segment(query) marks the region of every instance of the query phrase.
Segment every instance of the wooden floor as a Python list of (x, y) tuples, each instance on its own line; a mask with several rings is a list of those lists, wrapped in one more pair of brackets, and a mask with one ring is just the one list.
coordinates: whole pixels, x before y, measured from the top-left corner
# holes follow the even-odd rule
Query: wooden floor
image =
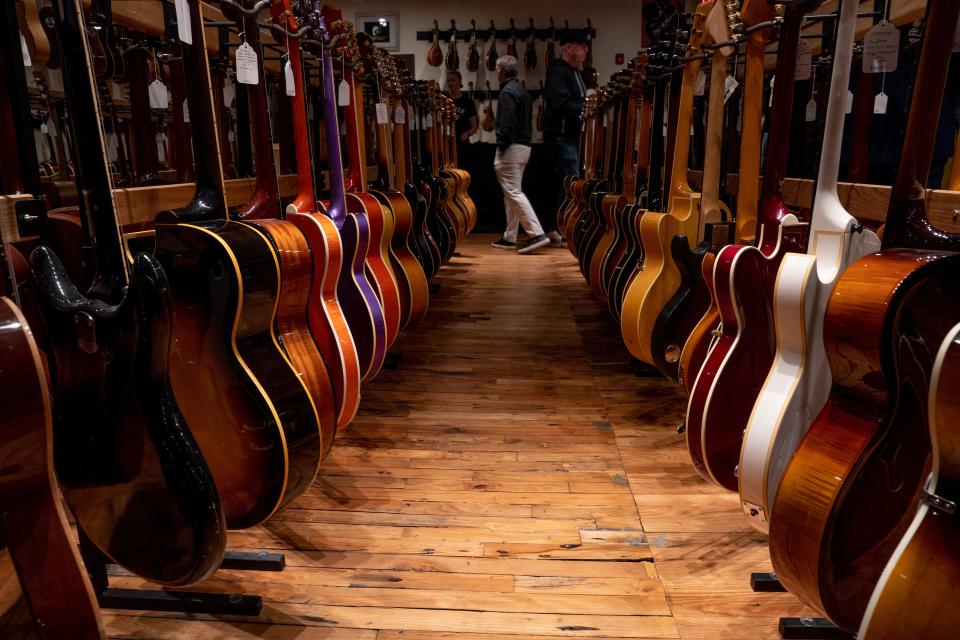
[[(263, 527), (230, 535), (231, 548), (285, 551), (288, 569), (281, 573), (220, 572), (200, 589), (263, 594), (265, 605), (259, 619), (106, 611), (107, 631), (112, 638), (218, 638), (402, 640), (532, 640), (545, 637), (775, 639), (778, 616), (810, 614), (789, 594), (753, 594), (748, 586), (750, 572), (771, 570), (764, 536), (754, 533), (739, 513), (737, 499), (700, 481), (688, 460), (682, 436), (676, 433), (686, 402), (675, 386), (657, 378), (637, 378), (606, 310), (591, 297), (568, 251), (548, 248), (527, 257), (489, 247), (492, 236), (471, 238), (435, 281), (441, 285), (425, 321), (397, 341), (398, 361), (364, 389), (361, 414), (341, 436), (311, 491)], [(115, 587), (140, 585), (134, 577), (114, 576)]]

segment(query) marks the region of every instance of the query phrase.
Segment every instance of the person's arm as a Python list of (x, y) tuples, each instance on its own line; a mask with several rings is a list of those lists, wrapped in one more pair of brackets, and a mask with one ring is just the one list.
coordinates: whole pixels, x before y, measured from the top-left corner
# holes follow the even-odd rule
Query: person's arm
[(501, 151), (505, 151), (516, 138), (518, 131), (519, 108), (516, 97), (508, 91), (500, 91), (497, 110), (497, 145)]
[(545, 85), (547, 107), (565, 117), (579, 115), (583, 107), (583, 99), (577, 90), (572, 91), (566, 81), (564, 72), (555, 66), (548, 74)]
[(478, 130), (479, 126), (479, 120), (477, 114), (470, 116), (469, 123), (469, 129), (461, 135), (461, 141), (467, 141)]

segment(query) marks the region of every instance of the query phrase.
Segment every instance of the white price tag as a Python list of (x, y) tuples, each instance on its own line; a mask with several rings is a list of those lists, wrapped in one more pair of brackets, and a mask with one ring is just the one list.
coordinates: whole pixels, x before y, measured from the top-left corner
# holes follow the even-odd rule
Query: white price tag
[(148, 86), (149, 101), (151, 109), (166, 109), (169, 103), (168, 90), (162, 81), (157, 79)]
[(183, 112), (183, 122), (189, 124), (190, 122), (190, 117), (188, 101), (187, 99), (184, 99), (182, 104)]
[(235, 133), (232, 129), (228, 131), (227, 136), (228, 141), (232, 143), (233, 142), (235, 141)]
[(420, 128), (420, 118), (410, 110), (408, 113), (409, 116), (410, 128), (413, 132)]
[(774, 87), (775, 85), (775, 77), (772, 76), (769, 82), (770, 92), (768, 107), (772, 107)]
[(433, 118), (432, 114), (427, 114), (424, 124), (424, 128), (428, 129), (433, 127)]
[(285, 88), (285, 95), (292, 97), (296, 95), (296, 85), (291, 64), (288, 60), (284, 65)]
[(873, 110), (874, 114), (884, 114), (887, 112), (888, 98), (887, 94), (881, 92), (875, 96), (875, 101)]
[(232, 106), (236, 97), (236, 85), (231, 82), (229, 78), (226, 78), (224, 83), (223, 90), (224, 103), (227, 108)]
[(21, 49), (24, 65), (26, 67), (32, 67), (32, 61), (30, 56), (25, 38), (22, 33), (20, 35)]
[(694, 96), (703, 96), (705, 92), (706, 73), (701, 69), (698, 73), (694, 87)]
[(238, 83), (249, 85), (258, 85), (260, 75), (258, 65), (258, 55), (248, 43), (244, 42), (236, 49), (236, 77)]
[(166, 162), (166, 137), (163, 133), (159, 133), (155, 135), (155, 142), (157, 146), (158, 152), (158, 159), (162, 162)]
[(794, 81), (802, 81), (810, 79), (812, 72), (812, 50), (805, 40), (801, 39), (798, 44), (796, 65)]
[(52, 137), (57, 137), (58, 133), (56, 126), (53, 120), (51, 119), (46, 122), (48, 135)]
[(343, 107), (350, 106), (351, 102), (351, 92), (349, 84), (345, 80), (341, 80), (338, 89), (338, 105)]
[(867, 73), (893, 72), (897, 69), (900, 40), (900, 32), (889, 21), (883, 20), (872, 27), (865, 36), (862, 64), (862, 72)]
[(451, 135), (451, 129), (449, 125), (449, 124), (445, 126), (445, 135), (447, 136)]
[(399, 106), (395, 108), (394, 119), (397, 124), (404, 124), (407, 120), (406, 115), (406, 111), (403, 106)]
[(376, 121), (378, 125), (384, 125), (389, 123), (388, 109), (386, 104), (382, 102), (378, 102), (375, 107), (376, 113)]
[(405, 118), (406, 116), (406, 121), (411, 123), (415, 129), (417, 124), (417, 119), (414, 115), (414, 111), (412, 106), (408, 105), (406, 107), (406, 111)]
[(815, 100), (811, 99), (806, 105), (805, 114), (805, 122), (815, 122), (817, 118), (817, 104)]
[(849, 114), (852, 112), (854, 96), (852, 91), (848, 90), (846, 93), (845, 106), (845, 114)]
[(44, 134), (48, 134), (49, 133), (49, 129), (46, 123), (42, 123), (40, 127), (40, 131)]
[(730, 75), (726, 75), (725, 79), (724, 94), (724, 105), (728, 101), (739, 85), (739, 83), (734, 77)]
[(175, 5), (178, 33), (178, 37), (181, 42), (189, 45), (193, 45), (191, 18), (190, 9), (188, 0), (175, 0)]

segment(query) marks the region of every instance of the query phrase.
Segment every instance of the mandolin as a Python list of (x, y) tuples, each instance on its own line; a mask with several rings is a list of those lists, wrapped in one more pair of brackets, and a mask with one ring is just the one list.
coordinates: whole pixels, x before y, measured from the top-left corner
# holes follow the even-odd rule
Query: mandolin
[[(490, 22), (490, 33), (489, 38), (490, 42), (485, 55), (485, 63), (487, 71), (496, 72), (496, 63), (499, 58), (499, 54), (496, 46), (497, 32), (493, 19)], [(485, 130), (492, 130), (485, 127)]]
[[(688, 243), (694, 244), (701, 232), (700, 209), (700, 194), (692, 192), (687, 180), (694, 87), (700, 66), (699, 55), (705, 20), (711, 11), (724, 12), (723, 5), (711, 2), (698, 5), (686, 50), (687, 62), (684, 67), (679, 99), (676, 103), (679, 111), (672, 157), (669, 197), (665, 214), (647, 211), (640, 220), (639, 236), (643, 246), (644, 258), (641, 268), (624, 294), (621, 319), (621, 333), (630, 352), (639, 359), (650, 364), (658, 362), (653, 352), (652, 334), (658, 315), (680, 286), (680, 273), (672, 258), (670, 247), (675, 235), (686, 235)], [(671, 148), (668, 140), (667, 151)]]
[(57, 0), (54, 4), (56, 26), (62, 53), (64, 88), (72, 110), (69, 121), (80, 192), (84, 193), (80, 208), (86, 241), (93, 244), (94, 283), (84, 296), (67, 275), (55, 251), (40, 244), (29, 257), (33, 288), (50, 344), (54, 461), (62, 495), (81, 530), (108, 557), (131, 572), (164, 585), (187, 585), (207, 578), (221, 564), (226, 540), (224, 514), (211, 471), (185, 419), (185, 403), (175, 395), (168, 370), (175, 313), (168, 278), (157, 259), (141, 252), (128, 265), (116, 216), (117, 209), (107, 164), (95, 83), (80, 0)]
[(445, 59), (445, 63), (447, 71), (456, 71), (459, 69), (460, 63), (459, 55), (456, 42), (457, 42), (457, 33), (455, 20), (451, 19), (451, 25), (450, 38), (448, 46), (448, 50)]
[(804, 14), (820, 6), (816, 0), (786, 4), (779, 39), (771, 124), (760, 203), (758, 245), (730, 245), (720, 250), (715, 261), (713, 280), (721, 321), (721, 333), (701, 369), (692, 389), (687, 412), (687, 444), (695, 467), (704, 478), (732, 491), (737, 489), (736, 471), (743, 435), (755, 400), (773, 360), (775, 341), (772, 325), (773, 292), (780, 263), (785, 253), (805, 251), (808, 227), (784, 203), (782, 189), (787, 164), (796, 59), (800, 27)]
[(518, 57), (517, 40), (517, 36), (515, 22), (513, 18), (510, 18), (510, 36), (507, 42), (507, 46), (506, 55), (512, 56), (516, 59)]
[(527, 38), (524, 59), (524, 66), (527, 71), (532, 71), (537, 68), (538, 56), (536, 49), (536, 45), (535, 41), (536, 37), (536, 30), (534, 24), (534, 20), (531, 16), (529, 19), (529, 33)]
[(552, 63), (556, 58), (556, 29), (553, 17), (549, 17), (549, 23), (550, 37), (547, 43), (544, 60), (544, 68), (548, 69)]
[(932, 467), (911, 523), (885, 566), (869, 601), (856, 637), (866, 640), (892, 640), (900, 638), (912, 638), (920, 640), (945, 640), (954, 636), (960, 620), (960, 612), (954, 605), (957, 601), (960, 576), (953, 547), (960, 534), (957, 521), (957, 489), (960, 484), (960, 439), (957, 434), (960, 412), (955, 391), (960, 374), (960, 323), (951, 328), (936, 355), (930, 380), (930, 392), (927, 401), (928, 428), (932, 452)]
[(280, 266), (271, 243), (252, 226), (228, 219), (219, 135), (211, 89), (211, 77), (199, 0), (189, 1), (193, 45), (181, 44), (196, 175), (193, 199), (183, 207), (159, 212), (155, 219), (156, 255), (169, 277), (173, 300), (172, 352), (169, 372), (174, 392), (214, 474), (230, 528), (246, 528), (261, 523), (308, 488), (318, 470), (321, 448), (321, 431), (316, 408), (306, 387), (291, 365), (277, 340), (276, 325), (280, 286)]
[(105, 638), (97, 602), (89, 579), (84, 570), (60, 497), (53, 465), (52, 412), (47, 377), (40, 352), (24, 316), (10, 299), (0, 296), (0, 398), (4, 411), (0, 424), (0, 457), (5, 463), (0, 469), (0, 537), (12, 559), (20, 586), (26, 600), (37, 636), (43, 640), (71, 639), (96, 640)]
[(847, 93), (854, 41), (857, 5), (848, 1), (841, 8), (836, 41), (825, 132), (811, 222), (810, 240), (807, 254), (788, 253), (781, 262), (774, 291), (773, 323), (776, 340), (774, 359), (755, 403), (744, 436), (740, 454), (738, 480), (742, 507), (750, 522), (761, 531), (766, 531), (769, 512), (784, 469), (813, 420), (823, 407), (830, 392), (831, 376), (823, 341), (823, 323), (826, 306), (835, 284), (848, 265), (880, 248), (878, 236), (857, 223), (841, 204), (837, 190)]
[(482, 129), (487, 132), (491, 132), (495, 131), (496, 123), (493, 106), (490, 82), (486, 80), (486, 104), (484, 108), (481, 124)]
[[(302, 70), (300, 44), (291, 38), (287, 43), (288, 60), (293, 71), (294, 91), (291, 101), (297, 172), (297, 195), (285, 209), (285, 219), (293, 223), (305, 237), (313, 251), (311, 286), (307, 307), (307, 318), (311, 331), (326, 365), (327, 373), (333, 387), (338, 429), (346, 427), (356, 414), (359, 405), (361, 378), (359, 359), (352, 334), (337, 295), (337, 287), (343, 268), (343, 250), (338, 231), (332, 220), (318, 211), (313, 180), (306, 106), (305, 85)], [(272, 0), (271, 11), (275, 23), (290, 32), (297, 32), (298, 26), (290, 0)]]
[(465, 62), (466, 68), (468, 72), (475, 73), (479, 70), (480, 62), (480, 56), (477, 45), (477, 31), (476, 20), (471, 19), (471, 37)]
[(433, 38), (432, 43), (426, 55), (426, 59), (428, 64), (435, 67), (439, 67), (443, 64), (444, 58), (439, 42), (439, 29), (438, 20), (434, 19), (433, 24)]
[[(246, 93), (256, 164), (256, 177), (253, 196), (235, 212), (238, 218), (258, 230), (269, 242), (275, 253), (280, 269), (280, 291), (275, 323), (278, 342), (296, 374), (303, 382), (313, 402), (319, 420), (320, 434), (318, 457), (322, 459), (330, 452), (337, 429), (337, 416), (334, 393), (324, 360), (310, 329), (307, 312), (314, 268), (313, 259), (325, 261), (324, 246), (311, 246), (302, 232), (291, 221), (281, 220), (276, 169), (270, 133), (265, 73), (260, 65), (258, 83), (237, 88)], [(255, 16), (230, 11), (224, 6), (227, 15), (237, 22), (238, 29), (245, 34), (245, 42), (261, 57), (263, 49)], [(253, 10), (254, 0), (243, 0), (242, 7)]]
[[(929, 114), (940, 112), (950, 59), (953, 33), (960, 11), (960, 1), (948, 0), (929, 4), (896, 178), (892, 187), (881, 250), (850, 265), (838, 279), (826, 308), (823, 335), (833, 383), (828, 401), (814, 421), (783, 474), (770, 517), (770, 550), (774, 568), (786, 588), (845, 630), (855, 631), (860, 625), (872, 593), (886, 566), (913, 520), (931, 467), (928, 399), (941, 345), (959, 320), (960, 235), (936, 230), (927, 219), (925, 197), (936, 132), (929, 124)], [(927, 596), (917, 606), (933, 602)]]

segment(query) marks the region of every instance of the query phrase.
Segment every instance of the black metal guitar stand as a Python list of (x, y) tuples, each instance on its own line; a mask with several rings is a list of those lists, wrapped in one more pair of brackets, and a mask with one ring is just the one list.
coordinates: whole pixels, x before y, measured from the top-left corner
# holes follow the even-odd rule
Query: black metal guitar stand
[[(78, 529), (81, 555), (90, 577), (101, 608), (143, 610), (190, 613), (225, 614), (248, 616), (258, 616), (262, 609), (262, 597), (258, 595), (207, 593), (199, 592), (173, 591), (162, 589), (127, 589), (110, 587), (107, 565), (113, 563), (92, 542), (82, 529)], [(285, 566), (285, 555), (261, 551), (257, 552), (226, 552), (220, 568), (238, 570), (267, 571), (282, 571)]]
[[(823, 618), (806, 617), (788, 618), (779, 618), (778, 629), (781, 638), (785, 640), (852, 640), (853, 636), (839, 628), (829, 621)], [(751, 587), (754, 592), (770, 593), (787, 591), (780, 582), (774, 573), (752, 573), (750, 581)]]

